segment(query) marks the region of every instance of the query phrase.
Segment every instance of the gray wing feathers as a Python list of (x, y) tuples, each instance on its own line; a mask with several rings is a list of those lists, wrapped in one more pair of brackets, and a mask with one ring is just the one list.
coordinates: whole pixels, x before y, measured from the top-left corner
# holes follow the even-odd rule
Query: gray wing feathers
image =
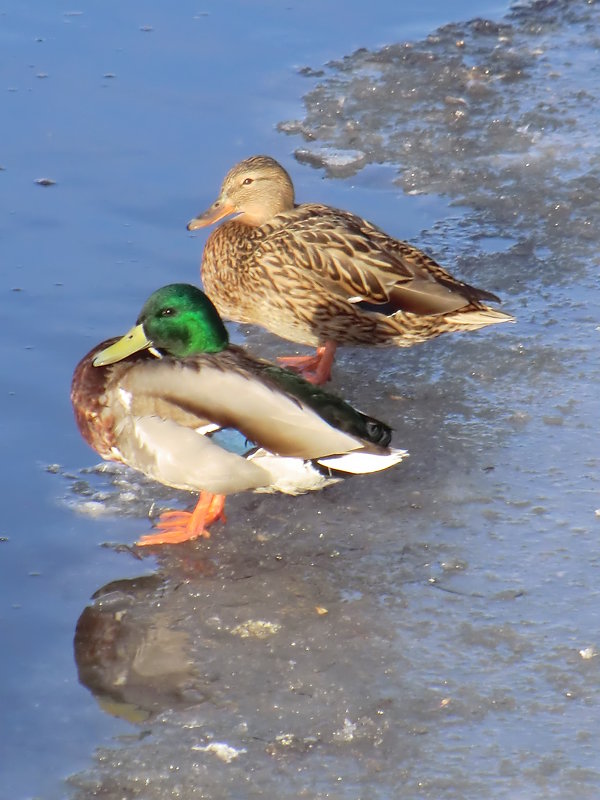
[[(249, 380), (242, 371), (223, 370), (206, 362), (196, 369), (181, 368), (178, 363), (164, 359), (165, 365), (154, 363), (151, 369), (136, 369), (127, 387), (132, 396), (143, 400), (142, 395), (164, 398), (178, 407), (190, 417), (189, 424), (196, 428), (210, 420), (224, 427), (233, 427), (242, 432), (248, 439), (275, 454), (310, 459), (357, 450), (365, 445), (362, 441), (331, 426), (315, 412), (284, 392), (259, 380)], [(135, 416), (136, 410), (134, 406), (131, 411)]]

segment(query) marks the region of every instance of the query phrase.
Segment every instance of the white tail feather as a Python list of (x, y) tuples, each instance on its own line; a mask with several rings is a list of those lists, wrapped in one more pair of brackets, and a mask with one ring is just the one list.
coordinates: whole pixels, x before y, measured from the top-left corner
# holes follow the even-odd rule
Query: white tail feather
[(515, 318), (508, 314), (491, 308), (485, 308), (466, 312), (451, 314), (445, 314), (444, 319), (449, 322), (457, 324), (464, 328), (468, 328), (477, 329), (492, 324), (507, 322), (516, 322)]
[(338, 482), (340, 478), (322, 474), (311, 461), (292, 457), (283, 457), (272, 454), (260, 448), (247, 459), (265, 470), (270, 474), (270, 483), (254, 490), (258, 492), (270, 493), (278, 491), (287, 494), (296, 495), (315, 490), (319, 490), (330, 484)]
[(408, 456), (407, 450), (392, 449), (387, 453), (372, 453), (361, 451), (355, 451), (347, 454), (322, 458), (317, 460), (319, 464), (340, 471), (355, 474), (363, 474), (375, 472), (388, 468), (398, 463)]

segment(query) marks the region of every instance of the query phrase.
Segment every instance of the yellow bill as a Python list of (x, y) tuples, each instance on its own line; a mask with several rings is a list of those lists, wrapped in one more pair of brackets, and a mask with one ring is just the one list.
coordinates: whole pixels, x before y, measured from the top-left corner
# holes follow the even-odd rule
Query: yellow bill
[(143, 326), (140, 324), (133, 327), (120, 339), (112, 345), (99, 352), (95, 357), (93, 361), (93, 366), (97, 367), (104, 366), (120, 361), (130, 355), (143, 349), (152, 347), (152, 343), (147, 337), (143, 330)]

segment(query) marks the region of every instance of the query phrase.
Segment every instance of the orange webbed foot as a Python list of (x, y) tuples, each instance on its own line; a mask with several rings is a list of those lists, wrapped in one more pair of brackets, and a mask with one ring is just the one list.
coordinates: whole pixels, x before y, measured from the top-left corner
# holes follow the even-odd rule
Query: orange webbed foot
[(325, 383), (331, 379), (331, 371), (337, 346), (335, 342), (328, 342), (325, 346), (318, 347), (314, 355), (281, 357), (277, 359), (280, 364), (299, 373), (306, 381), (315, 385), (320, 385)]
[(206, 528), (218, 519), (226, 521), (224, 512), (225, 496), (206, 492), (201, 492), (196, 506), (192, 512), (177, 510), (169, 510), (162, 513), (156, 525), (159, 532), (142, 536), (136, 544), (142, 546), (165, 544), (177, 544), (185, 541), (189, 541), (199, 537), (210, 538), (210, 533)]

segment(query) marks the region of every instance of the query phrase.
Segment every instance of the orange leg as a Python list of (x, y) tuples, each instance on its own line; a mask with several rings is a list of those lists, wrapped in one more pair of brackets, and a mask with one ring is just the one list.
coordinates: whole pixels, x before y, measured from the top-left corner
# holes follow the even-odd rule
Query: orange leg
[(210, 533), (206, 528), (218, 519), (226, 521), (224, 512), (225, 496), (202, 491), (195, 508), (192, 512), (173, 510), (166, 511), (162, 513), (156, 526), (160, 533), (143, 535), (136, 544), (140, 546), (163, 544), (174, 544), (194, 539), (198, 537), (210, 538)]
[(308, 382), (318, 385), (326, 383), (331, 377), (331, 370), (334, 360), (337, 344), (332, 341), (328, 341), (325, 346), (318, 347), (314, 356), (300, 356), (280, 357), (277, 359), (282, 365), (300, 373)]

